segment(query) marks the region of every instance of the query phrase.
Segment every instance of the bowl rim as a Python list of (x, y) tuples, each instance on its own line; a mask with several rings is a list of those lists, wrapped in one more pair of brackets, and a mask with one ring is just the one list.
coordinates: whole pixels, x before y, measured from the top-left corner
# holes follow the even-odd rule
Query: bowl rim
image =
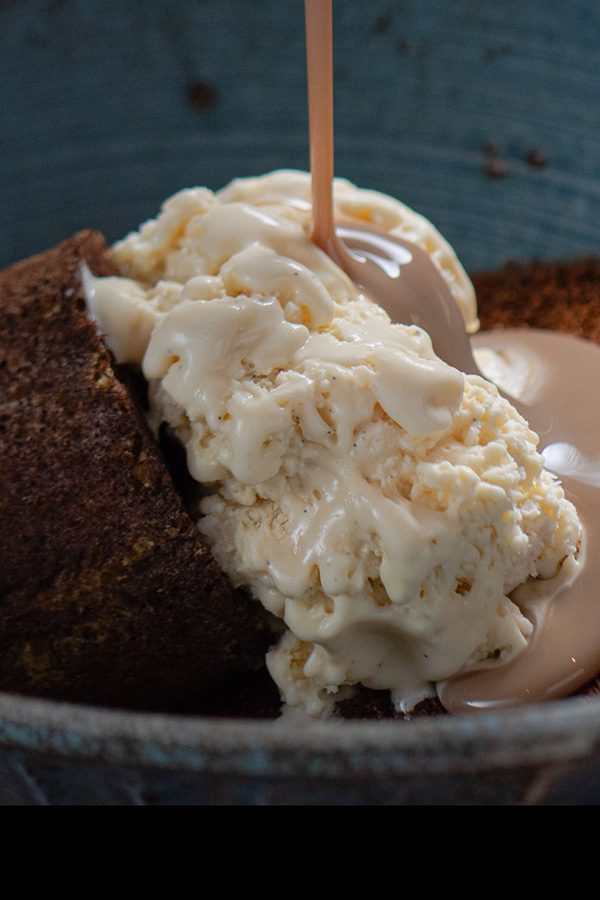
[(521, 707), (455, 717), (419, 718), (407, 722), (394, 720), (308, 721), (282, 717), (276, 720), (223, 719), (117, 710), (0, 693), (0, 749), (50, 757), (57, 761), (70, 760), (221, 775), (309, 777), (402, 777), (429, 774), (453, 774), (481, 772), (492, 769), (569, 763), (588, 759), (600, 750), (600, 698), (585, 696)]

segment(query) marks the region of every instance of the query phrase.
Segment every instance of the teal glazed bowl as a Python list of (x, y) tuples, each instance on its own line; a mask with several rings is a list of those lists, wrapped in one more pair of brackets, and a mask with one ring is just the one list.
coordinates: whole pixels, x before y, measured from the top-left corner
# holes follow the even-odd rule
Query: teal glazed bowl
[(6, 696), (0, 697), (0, 797), (5, 804), (321, 804), (597, 804), (600, 800), (600, 701), (575, 699), (540, 706), (458, 719), (444, 717), (406, 722), (312, 722), (299, 728), (287, 721), (259, 722), (193, 718), (114, 711)]
[[(39, 251), (83, 228), (96, 228), (113, 241), (156, 212), (162, 200), (182, 187), (200, 183), (216, 189), (234, 177), (308, 165), (302, 4), (297, 0), (225, 0), (221, 2), (82, 0), (7, 2), (0, 4), (0, 267)], [(369, 4), (335, 0), (336, 171), (358, 183), (397, 196), (436, 222), (470, 271), (496, 267), (508, 259), (559, 259), (599, 252), (600, 108), (598, 101), (600, 7), (591, 0), (563, 4), (504, 2), (377, 0)], [(7, 804), (328, 803), (596, 803), (600, 801), (600, 700), (576, 698), (530, 707), (453, 719), (446, 717), (400, 722), (275, 722), (210, 719), (113, 711), (0, 694), (0, 802)]]

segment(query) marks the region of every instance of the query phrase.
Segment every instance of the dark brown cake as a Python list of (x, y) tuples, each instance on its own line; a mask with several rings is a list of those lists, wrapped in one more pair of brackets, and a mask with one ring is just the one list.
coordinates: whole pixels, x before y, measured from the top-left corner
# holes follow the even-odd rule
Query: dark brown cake
[(207, 550), (176, 491), (154, 441), (130, 393), (117, 378), (109, 356), (86, 315), (78, 270), (83, 259), (97, 275), (113, 274), (102, 237), (85, 231), (55, 248), (0, 273), (0, 689), (55, 698), (144, 709), (201, 710), (204, 703), (221, 712), (220, 697), (236, 697), (233, 686), (241, 676), (259, 670), (272, 635), (266, 612), (245, 593), (233, 590)]
[(600, 343), (600, 257), (589, 257), (573, 261), (552, 263), (533, 262), (525, 264), (511, 262), (496, 270), (472, 276), (478, 300), (479, 313), (482, 329), (518, 327), (527, 326), (565, 332)]

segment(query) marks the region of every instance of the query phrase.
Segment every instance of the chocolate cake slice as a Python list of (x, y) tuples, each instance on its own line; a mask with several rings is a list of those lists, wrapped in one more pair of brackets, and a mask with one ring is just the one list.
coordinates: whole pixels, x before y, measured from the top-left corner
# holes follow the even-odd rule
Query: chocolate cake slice
[(263, 667), (264, 653), (273, 638), (267, 612), (245, 593), (233, 589), (212, 558), (175, 489), (165, 463), (128, 388), (118, 379), (107, 351), (87, 317), (80, 282), (80, 265), (84, 261), (96, 275), (114, 274), (101, 236), (88, 230), (44, 253), (1, 272), (0, 278), (0, 689), (66, 700), (154, 710), (222, 710), (221, 697), (235, 707), (235, 683)]

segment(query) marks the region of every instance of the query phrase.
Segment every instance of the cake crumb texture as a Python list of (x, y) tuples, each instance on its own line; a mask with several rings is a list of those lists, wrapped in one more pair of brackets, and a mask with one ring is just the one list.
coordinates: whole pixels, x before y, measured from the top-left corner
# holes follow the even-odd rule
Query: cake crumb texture
[(551, 263), (535, 261), (528, 263), (509, 262), (499, 269), (471, 276), (477, 294), (479, 315), (482, 329), (523, 327), (527, 326), (564, 332), (600, 343), (600, 257), (586, 257), (575, 261)]
[(59, 699), (158, 710), (202, 710), (203, 698), (213, 697), (224, 682), (260, 668), (272, 635), (267, 615), (247, 594), (233, 589), (212, 558), (175, 489), (140, 411), (113, 369), (110, 357), (86, 316), (78, 269), (83, 259), (96, 275), (114, 274), (102, 236), (86, 230), (43, 254), (14, 265), (0, 274), (0, 537), (0, 689)]

